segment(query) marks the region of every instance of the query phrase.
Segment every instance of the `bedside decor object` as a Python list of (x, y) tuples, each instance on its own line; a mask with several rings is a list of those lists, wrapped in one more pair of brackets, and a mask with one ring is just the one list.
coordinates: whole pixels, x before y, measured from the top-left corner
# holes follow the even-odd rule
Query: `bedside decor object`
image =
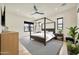
[(58, 31), (59, 35), (60, 33), (61, 35), (63, 30), (59, 29)]
[(2, 26), (2, 32), (4, 32), (8, 31), (8, 27), (6, 26)]
[(63, 41), (64, 39), (64, 34), (55, 33), (55, 37), (58, 41), (59, 40)]

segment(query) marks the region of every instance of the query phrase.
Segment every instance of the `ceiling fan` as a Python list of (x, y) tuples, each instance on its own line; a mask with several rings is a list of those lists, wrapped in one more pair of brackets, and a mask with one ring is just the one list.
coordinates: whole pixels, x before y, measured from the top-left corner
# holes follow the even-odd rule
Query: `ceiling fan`
[(44, 13), (39, 12), (39, 11), (36, 6), (35, 4), (33, 7), (35, 11), (32, 15), (36, 14), (40, 14), (43, 15)]

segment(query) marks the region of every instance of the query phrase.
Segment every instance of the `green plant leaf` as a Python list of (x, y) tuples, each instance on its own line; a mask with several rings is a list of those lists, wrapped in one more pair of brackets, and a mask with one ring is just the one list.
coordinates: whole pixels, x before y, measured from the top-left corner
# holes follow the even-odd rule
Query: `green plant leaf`
[(79, 40), (79, 32), (78, 35), (77, 39)]
[(78, 26), (74, 26), (74, 27), (67, 28), (69, 29), (69, 35), (73, 38), (75, 39), (77, 34), (79, 33), (77, 31), (79, 28), (76, 27)]

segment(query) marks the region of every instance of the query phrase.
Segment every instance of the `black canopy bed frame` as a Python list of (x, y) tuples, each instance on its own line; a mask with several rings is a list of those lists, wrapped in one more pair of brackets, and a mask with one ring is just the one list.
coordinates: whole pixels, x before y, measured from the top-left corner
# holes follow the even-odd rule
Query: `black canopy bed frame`
[[(40, 42), (44, 44), (45, 47), (46, 45), (46, 43), (50, 41), (51, 41), (51, 39), (48, 41), (46, 41), (46, 31), (53, 31), (51, 32), (55, 33), (55, 29), (56, 29), (55, 26), (56, 28), (55, 22), (45, 17), (35, 20), (34, 21), (44, 20), (43, 26), (44, 24), (44, 29), (41, 30), (44, 31), (44, 38), (36, 36), (32, 36), (31, 33), (31, 29), (30, 32), (30, 41), (32, 37), (33, 39)], [(46, 24), (48, 24), (52, 23), (55, 25), (53, 26), (54, 28), (48, 29), (50, 28), (46, 28)], [(46, 20), (52, 21), (50, 22), (46, 22)], [(52, 37), (52, 39), (53, 39), (53, 38)]]

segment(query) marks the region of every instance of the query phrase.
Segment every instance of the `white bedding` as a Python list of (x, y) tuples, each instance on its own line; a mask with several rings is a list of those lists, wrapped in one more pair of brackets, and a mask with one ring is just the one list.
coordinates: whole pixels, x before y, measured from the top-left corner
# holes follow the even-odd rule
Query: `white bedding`
[[(54, 37), (56, 36), (51, 32), (46, 32), (46, 41), (48, 41)], [(35, 36), (39, 37), (44, 38), (44, 32), (40, 32), (42, 33), (32, 33), (31, 36)]]

